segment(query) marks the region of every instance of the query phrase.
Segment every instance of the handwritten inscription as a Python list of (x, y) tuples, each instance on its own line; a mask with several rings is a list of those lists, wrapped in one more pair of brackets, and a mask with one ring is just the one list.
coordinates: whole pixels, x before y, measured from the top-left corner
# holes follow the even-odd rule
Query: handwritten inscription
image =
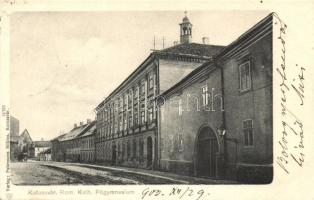
[(304, 82), (305, 78), (305, 67), (301, 67), (297, 64), (294, 66), (300, 71), (296, 74), (292, 75), (293, 78), (289, 78), (287, 75), (286, 54), (287, 53), (286, 44), (286, 32), (287, 26), (279, 17), (276, 13), (274, 15), (275, 25), (279, 30), (279, 35), (277, 38), (279, 43), (281, 47), (280, 58), (280, 67), (277, 67), (276, 70), (280, 78), (280, 85), (279, 83), (280, 91), (281, 121), (281, 136), (278, 142), (280, 151), (279, 157), (277, 155), (276, 162), (284, 172), (288, 174), (290, 173), (289, 166), (290, 163), (295, 163), (297, 166), (302, 167), (305, 161), (304, 147), (304, 132), (302, 120), (293, 112), (293, 109), (296, 109), (294, 102), (291, 102), (291, 107), (288, 106), (289, 98), (295, 98), (299, 99), (299, 105), (301, 109), (303, 108), (305, 95), (305, 86)]
[[(304, 75), (305, 69), (306, 68), (302, 67), (301, 66), (300, 71), (297, 77), (298, 83), (294, 83), (297, 82), (296, 79), (293, 79), (293, 83), (291, 85), (293, 89), (296, 93), (300, 100), (300, 105), (303, 105), (304, 103), (303, 98), (304, 100)], [(296, 65), (297, 67), (299, 66), (297, 65)]]
[(206, 190), (200, 189), (195, 190), (189, 187), (182, 188), (178, 187), (174, 187), (169, 190), (170, 189), (164, 191), (160, 189), (152, 189), (148, 187), (149, 188), (145, 188), (142, 192), (142, 196), (141, 199), (154, 199), (158, 197), (162, 198), (163, 197), (166, 199), (171, 199), (173, 198), (178, 199), (201, 200), (203, 196), (204, 197), (207, 197), (211, 194), (204, 191)]

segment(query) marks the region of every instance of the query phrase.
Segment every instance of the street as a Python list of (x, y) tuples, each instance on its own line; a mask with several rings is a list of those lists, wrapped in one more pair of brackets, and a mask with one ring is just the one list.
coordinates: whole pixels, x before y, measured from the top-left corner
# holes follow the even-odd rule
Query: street
[(15, 162), (11, 163), (12, 183), (16, 185), (60, 185), (64, 184), (75, 185), (104, 185), (111, 184), (109, 185), (152, 184), (229, 184), (234, 182), (219, 180), (221, 181), (191, 177), (187, 177), (168, 173), (149, 170), (132, 169), (128, 168), (110, 167), (87, 164), (71, 163), (53, 162), (29, 161), (27, 162)]

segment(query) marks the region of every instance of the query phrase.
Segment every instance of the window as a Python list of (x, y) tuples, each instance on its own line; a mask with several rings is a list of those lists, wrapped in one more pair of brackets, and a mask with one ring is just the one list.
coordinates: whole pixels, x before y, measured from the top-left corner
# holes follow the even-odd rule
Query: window
[(174, 139), (173, 135), (170, 135), (169, 142), (169, 148), (170, 152), (173, 152), (174, 150)]
[(137, 99), (138, 97), (138, 86), (135, 86), (134, 91), (134, 99)]
[(125, 143), (123, 141), (122, 146), (122, 160), (124, 160), (126, 154), (125, 153), (126, 148), (125, 147)]
[(130, 158), (131, 156), (131, 149), (130, 142), (128, 139), (127, 144), (127, 158)]
[(138, 124), (138, 114), (136, 112), (134, 115), (134, 125), (137, 126)]
[(250, 61), (246, 61), (248, 62), (245, 62), (239, 66), (239, 70), (240, 84), (240, 91), (246, 91), (250, 89), (251, 89), (251, 82), (250, 65)]
[(179, 115), (182, 115), (183, 108), (182, 107), (182, 99), (179, 99), (178, 104), (178, 109)]
[(207, 85), (206, 85), (202, 87), (202, 100), (203, 106), (207, 106), (208, 104), (208, 89)]
[(153, 108), (152, 107), (148, 109), (148, 118), (149, 122), (152, 122), (153, 120)]
[(178, 149), (179, 151), (183, 151), (184, 147), (183, 134), (179, 134), (178, 137)]
[(243, 125), (244, 141), (244, 145), (247, 146), (253, 146), (253, 121), (251, 119), (243, 121)]
[(141, 111), (140, 113), (141, 117), (141, 125), (145, 124), (145, 111)]
[(143, 161), (144, 149), (144, 143), (142, 137), (139, 141), (139, 155), (140, 161)]
[(126, 115), (124, 112), (123, 119), (123, 130), (127, 130), (127, 120)]
[(120, 116), (119, 119), (119, 131), (123, 130), (122, 129), (122, 116)]
[(143, 81), (141, 84), (140, 90), (140, 94), (143, 95), (145, 92), (145, 87), (146, 81)]
[(129, 106), (132, 104), (133, 94), (132, 88), (131, 90), (130, 88), (128, 95), (128, 102)]
[(133, 139), (133, 157), (136, 158), (136, 157), (137, 145), (136, 147), (137, 144), (136, 139)]
[(132, 113), (130, 110), (129, 115), (129, 127), (132, 127), (133, 126)]
[(149, 77), (149, 89), (152, 89), (154, 85), (154, 81), (153, 74), (150, 74)]

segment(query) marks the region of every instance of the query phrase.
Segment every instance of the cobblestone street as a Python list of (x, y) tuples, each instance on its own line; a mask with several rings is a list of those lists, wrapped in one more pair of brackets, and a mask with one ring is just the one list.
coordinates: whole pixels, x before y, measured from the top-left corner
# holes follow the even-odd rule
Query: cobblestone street
[(129, 184), (231, 184), (236, 182), (229, 181), (215, 180), (183, 176), (170, 173), (149, 170), (117, 167), (111, 167), (95, 165), (73, 163), (51, 162), (27, 161), (29, 162), (19, 162), (11, 163), (12, 183), (18, 185), (33, 185), (68, 184), (94, 185), (107, 184), (117, 184), (115, 185), (124, 184), (122, 185)]

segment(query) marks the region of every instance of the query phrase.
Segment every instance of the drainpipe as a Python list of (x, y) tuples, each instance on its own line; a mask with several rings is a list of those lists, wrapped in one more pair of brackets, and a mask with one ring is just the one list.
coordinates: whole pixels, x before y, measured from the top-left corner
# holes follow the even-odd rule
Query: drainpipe
[[(218, 59), (215, 57), (214, 56), (213, 60), (216, 67), (220, 69), (221, 75), (221, 90), (223, 102), (222, 120), (222, 128), (225, 129), (226, 129), (226, 122), (225, 105), (225, 100), (224, 83), (224, 73), (223, 68), (219, 63)], [(224, 150), (223, 161), (223, 177), (226, 178), (226, 171), (228, 158), (227, 143), (227, 137), (225, 133), (223, 136), (223, 146)]]

